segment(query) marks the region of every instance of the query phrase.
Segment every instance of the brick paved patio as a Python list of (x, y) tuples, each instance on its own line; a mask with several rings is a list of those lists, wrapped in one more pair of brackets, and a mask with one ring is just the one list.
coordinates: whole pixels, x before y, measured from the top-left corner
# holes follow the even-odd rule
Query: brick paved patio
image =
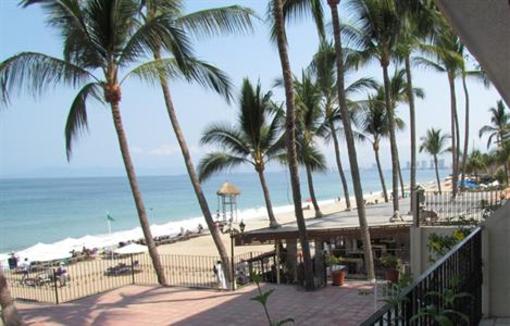
[[(58, 306), (37, 304), (19, 303), (18, 307), (25, 321), (33, 325), (206, 325), (267, 325), (262, 307), (257, 303), (249, 299), (257, 294), (255, 286), (247, 286), (235, 292), (221, 292), (213, 290), (194, 290), (182, 288), (167, 288), (136, 286), (130, 286)], [(359, 290), (370, 288), (365, 282), (354, 281), (341, 288), (331, 286), (314, 292), (306, 292), (294, 286), (267, 284), (264, 288), (277, 288), (269, 300), (269, 310), (274, 319), (294, 318), (297, 325), (357, 325), (374, 311), (374, 302), (373, 295), (360, 295)]]

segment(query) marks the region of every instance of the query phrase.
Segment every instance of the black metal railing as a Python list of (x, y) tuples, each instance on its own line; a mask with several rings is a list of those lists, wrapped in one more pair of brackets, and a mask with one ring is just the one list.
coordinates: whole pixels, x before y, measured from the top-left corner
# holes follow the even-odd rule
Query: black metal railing
[(442, 314), (451, 320), (453, 325), (478, 325), (482, 315), (481, 307), (482, 275), (482, 232), (481, 227), (477, 227), (473, 232), (420, 276), (416, 280), (412, 285), (395, 294), (397, 301), (385, 305), (378, 310), (361, 325), (365, 326), (376, 325), (437, 325), (434, 317)]
[(481, 191), (468, 191), (460, 192), (454, 198), (451, 191), (444, 191), (441, 193), (430, 191), (425, 191), (419, 196), (420, 208), (418, 211), (418, 219), (414, 219), (421, 225), (432, 224), (456, 224), (465, 222), (474, 224), (480, 222), (503, 204), (504, 197), (501, 190), (483, 190)]
[[(99, 257), (92, 259), (75, 262), (63, 266), (65, 273), (58, 266), (44, 265), (35, 265), (31, 267), (29, 272), (24, 272), (20, 269), (4, 271), (12, 295), (15, 299), (60, 304), (128, 285), (158, 285), (157, 277), (148, 254), (134, 254), (121, 257)], [(218, 256), (164, 255), (160, 255), (163, 268), (169, 286), (196, 288), (230, 289), (230, 284), (222, 283), (215, 268), (220, 260)], [(261, 274), (265, 281), (271, 281), (271, 274), (274, 269), (274, 251), (269, 253), (253, 252), (233, 256), (237, 285), (243, 285), (251, 282), (250, 271)]]

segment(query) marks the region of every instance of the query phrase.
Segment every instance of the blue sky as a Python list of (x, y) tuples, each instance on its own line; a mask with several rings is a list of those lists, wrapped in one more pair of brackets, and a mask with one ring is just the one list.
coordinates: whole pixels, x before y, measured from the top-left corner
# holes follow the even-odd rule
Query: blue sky
[[(68, 163), (65, 156), (64, 129), (67, 112), (76, 90), (61, 87), (53, 90), (36, 99), (23, 94), (15, 97), (9, 107), (0, 111), (0, 177), (37, 177), (60, 176), (123, 175), (123, 166), (109, 110), (97, 104), (89, 105), (89, 133), (82, 136), (75, 145), (72, 160)], [(125, 84), (121, 106), (124, 122), (136, 167), (140, 175), (149, 174), (180, 174), (185, 172), (180, 153), (166, 114), (160, 90), (134, 80)], [(267, 27), (261, 22), (255, 25), (255, 32), (251, 35), (220, 37), (196, 42), (195, 51), (199, 57), (216, 65), (229, 74), (237, 88), (244, 77), (249, 77), (253, 81), (259, 79), (265, 89), (269, 89), (274, 81), (282, 72), (276, 47), (269, 40)], [(36, 51), (60, 57), (61, 47), (57, 33), (45, 25), (42, 11), (35, 6), (27, 9), (22, 9), (16, 6), (17, 1), (0, 1), (0, 62), (21, 51)], [(204, 127), (214, 121), (234, 121), (236, 102), (229, 106), (220, 96), (196, 86), (177, 81), (171, 81), (171, 89), (180, 121), (196, 162), (208, 149), (199, 146), (199, 138)], [(449, 130), (449, 94), (446, 76), (416, 68), (414, 86), (425, 88), (426, 100), (417, 100), (417, 131), (420, 138), (430, 126)], [(307, 66), (317, 48), (317, 38), (314, 26), (310, 19), (305, 19), (301, 22), (290, 24), (288, 30), (290, 61), (294, 73), (299, 73), (302, 68)], [(488, 110), (500, 97), (494, 89), (486, 90), (472, 81), (468, 86), (470, 90), (472, 115), (470, 140), (477, 147), (485, 149), (485, 139), (479, 140), (478, 129), (489, 122)], [(219, 5), (239, 4), (253, 8), (260, 16), (264, 16), (266, 1), (254, 0), (221, 1), (192, 0), (186, 2), (188, 12)], [(358, 159), (362, 167), (371, 167), (374, 162), (371, 146), (359, 144), (358, 149)], [(409, 132), (408, 128), (397, 136), (402, 163), (409, 160)], [(381, 72), (378, 65), (373, 64), (352, 75), (350, 79), (368, 76), (381, 80)], [(459, 115), (463, 122), (464, 100), (460, 83), (457, 88)], [(381, 151), (383, 164), (388, 167), (390, 162), (389, 145), (384, 143)], [(322, 144), (330, 166), (334, 165), (332, 147)], [(401, 118), (408, 122), (408, 106), (401, 106), (398, 110)], [(283, 92), (275, 90), (276, 99), (283, 100)], [(345, 154), (343, 158), (346, 167), (348, 162)], [(429, 159), (423, 154), (419, 159)]]

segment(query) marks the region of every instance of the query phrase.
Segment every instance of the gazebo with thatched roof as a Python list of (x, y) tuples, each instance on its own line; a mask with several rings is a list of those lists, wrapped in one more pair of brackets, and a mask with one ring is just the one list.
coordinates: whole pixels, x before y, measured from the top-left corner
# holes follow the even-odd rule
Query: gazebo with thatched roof
[(217, 219), (225, 223), (230, 222), (237, 223), (237, 198), (240, 194), (239, 188), (233, 184), (225, 181), (217, 191), (218, 201)]

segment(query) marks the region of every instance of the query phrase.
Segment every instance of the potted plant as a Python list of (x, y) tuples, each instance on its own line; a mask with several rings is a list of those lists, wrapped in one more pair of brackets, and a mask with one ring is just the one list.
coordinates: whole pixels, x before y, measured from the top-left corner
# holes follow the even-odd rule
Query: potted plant
[(344, 284), (345, 280), (346, 273), (345, 266), (341, 265), (342, 258), (341, 257), (337, 257), (333, 255), (329, 255), (326, 259), (326, 263), (329, 269), (332, 281), (332, 285), (337, 286), (341, 286)]
[(399, 258), (398, 258), (394, 255), (388, 255), (382, 256), (380, 259), (382, 265), (386, 268), (385, 275), (385, 279), (393, 283), (397, 283), (399, 278), (399, 268), (401, 264), (401, 262)]

